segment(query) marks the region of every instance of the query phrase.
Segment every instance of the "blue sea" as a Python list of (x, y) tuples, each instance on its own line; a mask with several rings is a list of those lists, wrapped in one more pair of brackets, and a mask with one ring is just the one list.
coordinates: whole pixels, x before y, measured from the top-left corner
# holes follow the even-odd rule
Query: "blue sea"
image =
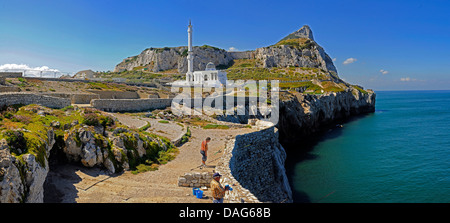
[(294, 202), (347, 203), (450, 203), (450, 91), (378, 91), (376, 99), (376, 113), (354, 118), (339, 127), (333, 128), (319, 138), (317, 142), (306, 155), (295, 157), (289, 157), (286, 165), (288, 176), (294, 196)]

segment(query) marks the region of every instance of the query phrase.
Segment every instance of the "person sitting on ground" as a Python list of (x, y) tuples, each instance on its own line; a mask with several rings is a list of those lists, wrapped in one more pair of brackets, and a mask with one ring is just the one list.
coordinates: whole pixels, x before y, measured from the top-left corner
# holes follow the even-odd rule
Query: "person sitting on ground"
[(205, 163), (207, 159), (208, 144), (211, 140), (211, 138), (209, 137), (207, 137), (204, 142), (203, 140), (201, 145), (201, 149), (200, 153), (202, 154), (202, 163), (201, 167), (206, 167), (206, 163)]
[(225, 194), (225, 191), (229, 190), (229, 188), (228, 186), (224, 188), (220, 183), (220, 181), (221, 175), (217, 172), (213, 174), (213, 179), (210, 184), (211, 190), (212, 191), (213, 203), (223, 203), (223, 198)]

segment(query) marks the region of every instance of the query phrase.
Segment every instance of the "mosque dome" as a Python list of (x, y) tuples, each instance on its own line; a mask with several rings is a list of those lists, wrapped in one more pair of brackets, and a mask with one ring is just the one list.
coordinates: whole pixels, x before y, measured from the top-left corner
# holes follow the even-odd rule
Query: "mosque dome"
[(216, 68), (213, 62), (209, 62), (206, 66), (206, 69), (204, 69), (208, 71), (209, 70), (216, 70)]

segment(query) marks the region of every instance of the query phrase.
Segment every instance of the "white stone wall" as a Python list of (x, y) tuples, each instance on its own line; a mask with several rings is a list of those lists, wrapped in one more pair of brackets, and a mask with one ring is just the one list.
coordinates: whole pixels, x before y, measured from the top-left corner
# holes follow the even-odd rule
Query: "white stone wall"
[(209, 172), (196, 172), (190, 173), (188, 172), (178, 178), (178, 186), (187, 187), (196, 187), (201, 188), (199, 187), (205, 186), (209, 188), (212, 180), (212, 177), (213, 173)]

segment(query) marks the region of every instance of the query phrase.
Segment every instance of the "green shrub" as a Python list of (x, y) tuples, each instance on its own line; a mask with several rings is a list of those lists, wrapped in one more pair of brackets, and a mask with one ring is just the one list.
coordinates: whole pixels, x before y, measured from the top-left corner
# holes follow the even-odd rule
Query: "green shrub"
[(169, 150), (167, 151), (160, 151), (158, 154), (158, 159), (157, 159), (160, 164), (167, 164), (167, 163), (175, 158), (175, 157)]
[(82, 123), (87, 125), (94, 126), (100, 125), (99, 124), (99, 120), (98, 116), (94, 113), (88, 113), (84, 115), (84, 118)]
[(131, 173), (136, 174), (149, 171), (153, 171), (158, 170), (158, 166), (154, 164), (149, 165), (143, 164), (138, 164), (140, 165), (136, 166), (136, 170), (131, 171)]
[(16, 153), (14, 154), (19, 155), (25, 152), (26, 152), (27, 147), (26, 146), (26, 140), (23, 133), (19, 131), (7, 130), (4, 134), (6, 137), (7, 144), (10, 146), (11, 152)]
[(186, 57), (188, 54), (188, 49), (186, 49), (182, 52), (181, 56), (183, 57)]
[(182, 136), (181, 140), (181, 144), (183, 144), (189, 141), (189, 139), (191, 136), (191, 132), (188, 126), (187, 129), (186, 133)]
[(61, 108), (62, 111), (66, 111), (70, 109), (70, 110), (74, 108), (72, 105), (68, 105), (70, 106), (67, 106), (63, 108)]
[(24, 123), (25, 124), (27, 125), (28, 124), (31, 122), (31, 118), (30, 116), (22, 115), (18, 115), (16, 114), (11, 117), (11, 121)]
[(102, 115), (99, 117), (99, 121), (100, 125), (101, 125), (106, 128), (107, 126), (111, 126), (115, 124), (114, 120), (113, 118), (109, 116), (105, 116)]

